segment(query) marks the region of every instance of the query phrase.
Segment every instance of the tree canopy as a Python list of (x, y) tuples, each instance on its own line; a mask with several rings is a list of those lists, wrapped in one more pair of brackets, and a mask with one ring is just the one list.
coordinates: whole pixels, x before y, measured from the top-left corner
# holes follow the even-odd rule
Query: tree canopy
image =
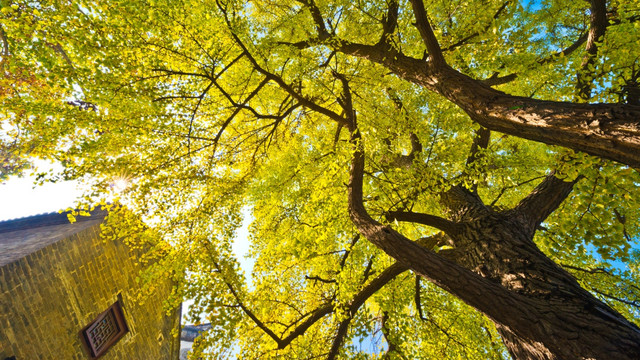
[[(62, 162), (63, 173), (41, 174), (41, 180), (85, 179), (94, 185), (83, 201), (87, 208), (115, 198), (128, 212), (113, 209), (108, 233), (154, 249), (142, 280), (152, 289), (154, 278), (172, 276), (180, 282), (167, 306), (193, 298), (192, 319), (205, 315), (213, 327), (196, 345), (195, 355), (205, 358), (269, 358), (502, 359), (510, 357), (538, 359), (635, 358), (640, 355), (640, 253), (637, 240), (640, 230), (640, 1), (551, 1), (309, 0), (202, 1), (174, 0), (59, 1), (2, 1), (0, 21), (0, 95), (2, 176), (20, 171), (33, 156)], [(232, 250), (234, 235), (248, 212), (253, 274), (244, 274)]]

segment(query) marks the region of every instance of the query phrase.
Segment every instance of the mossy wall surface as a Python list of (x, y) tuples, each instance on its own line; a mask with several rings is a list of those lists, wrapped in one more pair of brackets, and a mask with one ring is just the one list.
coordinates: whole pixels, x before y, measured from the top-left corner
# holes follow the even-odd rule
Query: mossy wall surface
[(155, 359), (178, 359), (179, 339), (170, 333), (179, 326), (179, 309), (168, 315), (163, 309), (163, 302), (171, 288), (171, 283), (159, 284), (157, 292), (142, 304), (137, 303), (137, 290), (139, 286), (135, 279), (141, 269), (136, 260), (136, 254), (120, 241), (103, 241), (100, 237), (100, 223), (96, 223), (74, 234), (0, 267), (0, 360), (14, 355), (17, 360), (72, 359), (91, 359), (81, 339), (80, 331), (116, 301), (120, 300), (129, 331), (99, 359), (132, 359), (136, 360)]

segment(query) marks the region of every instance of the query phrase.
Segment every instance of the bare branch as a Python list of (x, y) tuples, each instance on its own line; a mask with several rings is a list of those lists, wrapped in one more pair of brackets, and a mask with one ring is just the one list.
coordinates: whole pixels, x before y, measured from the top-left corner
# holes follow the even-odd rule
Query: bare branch
[(612, 276), (611, 272), (608, 270), (604, 268), (600, 268), (586, 269), (566, 264), (560, 264), (562, 267), (573, 270), (578, 271), (585, 272), (591, 274), (605, 274), (611, 276)]
[[(238, 113), (241, 111), (242, 107), (235, 107), (235, 108), (231, 115), (227, 117), (224, 122), (223, 122), (214, 139), (215, 146), (211, 154), (215, 154), (218, 143), (222, 135), (226, 129)], [(269, 80), (265, 78), (245, 99), (241, 104), (246, 104), (254, 97), (259, 93), (260, 89), (266, 85)]]
[(313, 280), (314, 282), (318, 281), (324, 283), (334, 283), (338, 282), (334, 279), (325, 279), (318, 276), (305, 276), (305, 279), (309, 280)]
[(533, 178), (532, 178), (519, 183), (518, 184), (506, 186), (502, 188), (500, 192), (496, 197), (489, 205), (491, 207), (495, 206), (495, 205), (504, 194), (507, 190), (519, 187), (533, 181), (540, 179), (545, 178), (545, 176), (538, 176)]
[(161, 72), (171, 76), (188, 76), (206, 78), (204, 79), (212, 80), (212, 78), (209, 74), (183, 71), (176, 70), (163, 68), (154, 68), (150, 71), (157, 72)]
[(638, 309), (640, 309), (640, 301), (638, 300), (633, 300), (633, 301), (620, 298), (604, 292), (600, 291), (596, 289), (592, 289), (592, 291), (606, 298), (620, 302), (624, 304), (632, 306)]
[(543, 65), (551, 62), (559, 58), (564, 56), (568, 56), (577, 50), (586, 42), (589, 37), (589, 32), (584, 32), (577, 40), (566, 48), (562, 50), (552, 54), (545, 58), (538, 60), (537, 63)]
[(441, 326), (435, 321), (432, 318), (428, 313), (426, 317), (423, 310), (421, 302), (421, 293), (420, 276), (415, 275), (415, 289), (414, 300), (416, 307), (420, 320), (427, 322), (435, 326), (439, 330), (446, 336), (448, 340), (452, 340), (458, 344), (466, 348), (466, 345), (449, 334), (449, 332)]

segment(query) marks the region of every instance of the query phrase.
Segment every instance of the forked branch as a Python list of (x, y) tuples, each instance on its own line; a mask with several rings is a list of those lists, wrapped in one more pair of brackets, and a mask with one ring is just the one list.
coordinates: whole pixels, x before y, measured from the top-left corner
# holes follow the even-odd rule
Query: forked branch
[[(325, 316), (335, 311), (336, 305), (332, 303), (326, 304), (319, 307), (304, 316), (306, 318), (295, 327), (289, 334), (284, 337), (280, 337), (255, 315), (254, 313), (242, 300), (232, 284), (226, 280), (223, 280), (242, 311), (263, 331), (277, 343), (279, 349), (285, 349), (293, 340), (302, 335), (313, 325), (319, 320)], [(362, 305), (374, 294), (384, 286), (408, 269), (399, 263), (395, 263), (387, 268), (365, 286), (354, 296), (347, 309), (350, 318), (354, 316)], [(339, 326), (338, 337), (344, 337), (344, 333), (348, 328), (348, 322), (343, 321)], [(223, 271), (214, 259), (214, 264), (219, 274)], [(334, 339), (334, 343), (338, 342), (336, 350), (336, 355), (342, 340)]]

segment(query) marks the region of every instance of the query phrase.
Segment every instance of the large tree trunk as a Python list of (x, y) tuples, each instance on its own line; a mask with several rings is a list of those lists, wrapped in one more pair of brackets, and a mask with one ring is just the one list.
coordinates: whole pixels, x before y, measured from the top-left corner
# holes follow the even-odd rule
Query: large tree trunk
[[(529, 220), (521, 211), (514, 210), (503, 213), (497, 213), (485, 207), (478, 198), (460, 188), (454, 188), (443, 197), (444, 203), (450, 205), (460, 229), (451, 235), (455, 248), (453, 257), (455, 262), (487, 279), (500, 284), (511, 292), (527, 298), (518, 308), (520, 315), (509, 325), (496, 321), (496, 326), (511, 354), (518, 359), (640, 359), (640, 330), (615, 311), (582, 288), (572, 276), (542, 253), (533, 242), (534, 229)], [(513, 311), (496, 306), (488, 315), (492, 317), (493, 312)]]
[(512, 355), (518, 359), (601, 359), (640, 360), (640, 329), (604, 303), (579, 286), (575, 279), (541, 252), (532, 241), (536, 226), (561, 203), (573, 186), (551, 176), (515, 208), (507, 212), (497, 213), (486, 207), (476, 195), (460, 187), (454, 187), (442, 197), (444, 204), (450, 208), (454, 226), (447, 226), (446, 233), (452, 238), (455, 249), (450, 260), (422, 247), (391, 228), (377, 222), (368, 215), (363, 203), (364, 153), (357, 128), (351, 127), (355, 149), (349, 185), (349, 214), (353, 223), (367, 239), (399, 262), (482, 312), (494, 321)]

